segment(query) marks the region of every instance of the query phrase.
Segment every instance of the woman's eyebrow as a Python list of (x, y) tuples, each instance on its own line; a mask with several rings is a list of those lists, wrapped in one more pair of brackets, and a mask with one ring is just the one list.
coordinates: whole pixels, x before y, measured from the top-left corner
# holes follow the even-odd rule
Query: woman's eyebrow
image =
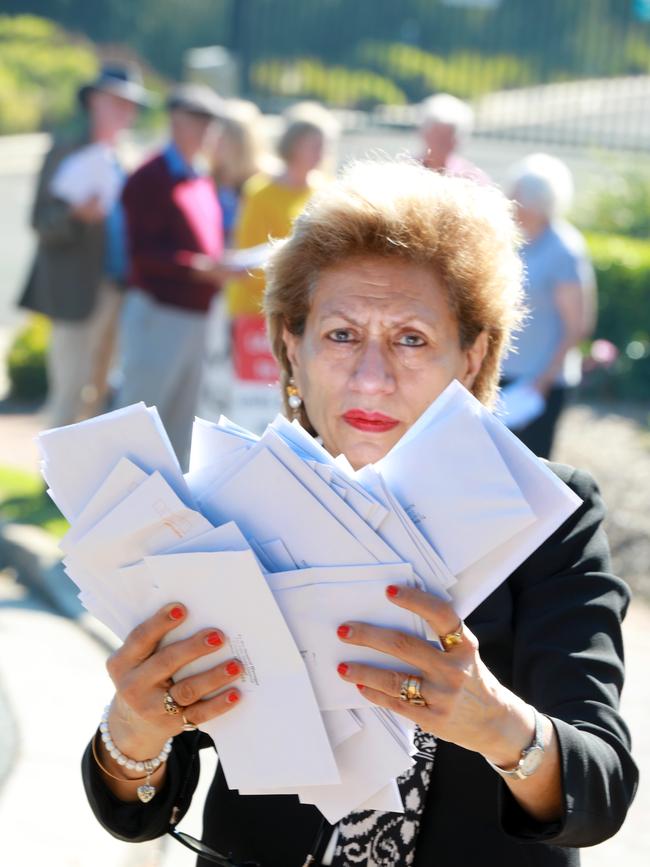
[(332, 318), (338, 318), (343, 319), (355, 325), (362, 325), (363, 323), (352, 315), (347, 311), (337, 309), (329, 310), (323, 313), (321, 317), (321, 321), (325, 321)]
[[(391, 327), (413, 326), (420, 325), (436, 331), (440, 328), (437, 320), (433, 317), (413, 313), (396, 318), (389, 323)], [(353, 325), (361, 327), (365, 324), (348, 311), (340, 309), (335, 309), (325, 312), (321, 317), (321, 323), (327, 322), (330, 319), (341, 319)]]

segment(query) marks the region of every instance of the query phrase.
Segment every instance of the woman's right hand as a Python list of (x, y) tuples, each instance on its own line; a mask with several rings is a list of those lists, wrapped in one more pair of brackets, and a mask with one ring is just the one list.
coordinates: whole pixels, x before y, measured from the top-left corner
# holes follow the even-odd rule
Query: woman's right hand
[[(241, 663), (233, 659), (222, 662), (200, 674), (193, 675), (174, 682), (174, 675), (188, 663), (221, 649), (226, 637), (216, 628), (202, 630), (189, 638), (159, 647), (162, 639), (185, 620), (187, 613), (182, 603), (171, 603), (135, 628), (127, 637), (123, 645), (113, 653), (107, 662), (107, 669), (116, 689), (108, 720), (111, 736), (116, 747), (128, 757), (141, 761), (157, 756), (167, 739), (183, 731), (184, 720), (197, 726), (235, 708), (242, 695), (236, 688), (226, 689), (244, 672)], [(167, 691), (182, 710), (177, 715), (165, 711), (164, 697)], [(123, 777), (125, 771), (108, 756), (107, 760), (114, 763)], [(217, 691), (218, 695), (211, 698), (204, 697)]]

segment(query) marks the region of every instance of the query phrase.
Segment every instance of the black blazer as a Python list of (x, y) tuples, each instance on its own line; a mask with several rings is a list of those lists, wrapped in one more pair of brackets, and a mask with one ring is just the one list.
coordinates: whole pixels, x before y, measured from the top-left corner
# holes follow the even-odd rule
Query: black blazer
[[(583, 505), (466, 620), (478, 639), (483, 660), (500, 681), (553, 720), (560, 746), (565, 809), (559, 822), (538, 824), (519, 808), (500, 777), (479, 754), (440, 741), (417, 846), (416, 867), (433, 867), (446, 859), (467, 867), (545, 865), (579, 865), (578, 847), (594, 845), (617, 832), (636, 791), (638, 772), (630, 754), (630, 735), (617, 710), (623, 679), (623, 653), (620, 625), (630, 599), (626, 583), (610, 574), (608, 545), (601, 527), (604, 510), (596, 485), (588, 474), (555, 464), (552, 469), (583, 499)], [(242, 796), (228, 789), (218, 768), (204, 810), (204, 843), (239, 860), (254, 859), (266, 867), (301, 867), (317, 833), (322, 818), (314, 807), (300, 804), (295, 796)], [(198, 778), (198, 749), (213, 745), (206, 735), (195, 732), (176, 737), (164, 789), (147, 805), (119, 802), (105, 786), (88, 748), (82, 762), (84, 784), (92, 808), (101, 824), (119, 839), (141, 841), (158, 837), (167, 831), (172, 810), (179, 821), (188, 806)]]

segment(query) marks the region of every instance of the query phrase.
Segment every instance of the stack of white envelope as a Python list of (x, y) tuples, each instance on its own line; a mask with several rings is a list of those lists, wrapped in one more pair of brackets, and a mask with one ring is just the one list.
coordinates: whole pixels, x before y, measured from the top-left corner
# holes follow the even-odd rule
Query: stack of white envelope
[(408, 720), (375, 707), (336, 674), (339, 661), (363, 662), (408, 673), (405, 664), (371, 649), (341, 644), (336, 627), (346, 620), (362, 620), (435, 640), (427, 624), (385, 598), (388, 583), (417, 586), (450, 601), (464, 618), (578, 507), (580, 500), (460, 385), (453, 382), (382, 461), (355, 473), (342, 455), (334, 459), (296, 423), (277, 417), (260, 438), (223, 418), (216, 424), (195, 420), (189, 473), (184, 478), (155, 409), (138, 404), (76, 425), (44, 432), (39, 437), (42, 470), (52, 497), (72, 526), (61, 544), (66, 572), (79, 588), (83, 605), (124, 640), (133, 627), (172, 600), (185, 602), (189, 617), (168, 636), (174, 642), (204, 628), (219, 626), (228, 638), (226, 646), (178, 671), (178, 680), (236, 656), (245, 667), (239, 686), (244, 697), (237, 709), (202, 726), (214, 740), (228, 785), (244, 794), (296, 793), (302, 802), (314, 804), (332, 824), (353, 809), (403, 810), (396, 779), (413, 764), (413, 729)]

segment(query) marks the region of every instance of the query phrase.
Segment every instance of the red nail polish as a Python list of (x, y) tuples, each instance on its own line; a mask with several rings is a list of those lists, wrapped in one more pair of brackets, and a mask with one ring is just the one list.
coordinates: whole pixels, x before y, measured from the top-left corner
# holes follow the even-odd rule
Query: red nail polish
[(362, 691), (365, 689), (364, 685), (360, 684), (356, 684), (356, 688), (360, 691)]
[(205, 640), (207, 644), (214, 647), (218, 647), (222, 646), (223, 642), (221, 635), (217, 632), (212, 632), (207, 636)]
[(386, 592), (388, 596), (393, 598), (398, 596), (399, 592), (399, 587), (398, 587), (394, 585), (390, 585), (386, 588)]
[(171, 620), (177, 621), (181, 619), (184, 615), (184, 609), (179, 606), (174, 606), (169, 612), (169, 616)]
[(349, 637), (351, 630), (348, 625), (340, 625), (337, 630), (337, 634), (339, 637), (344, 639)]
[(348, 670), (348, 665), (344, 663), (340, 663), (337, 667), (337, 672), (338, 670), (339, 675), (344, 676), (347, 674)]
[(239, 693), (234, 691), (228, 694), (227, 699), (228, 703), (229, 703), (233, 704), (238, 702), (240, 697)]
[(231, 676), (237, 675), (242, 671), (238, 663), (234, 661), (230, 661), (225, 667), (226, 672)]

